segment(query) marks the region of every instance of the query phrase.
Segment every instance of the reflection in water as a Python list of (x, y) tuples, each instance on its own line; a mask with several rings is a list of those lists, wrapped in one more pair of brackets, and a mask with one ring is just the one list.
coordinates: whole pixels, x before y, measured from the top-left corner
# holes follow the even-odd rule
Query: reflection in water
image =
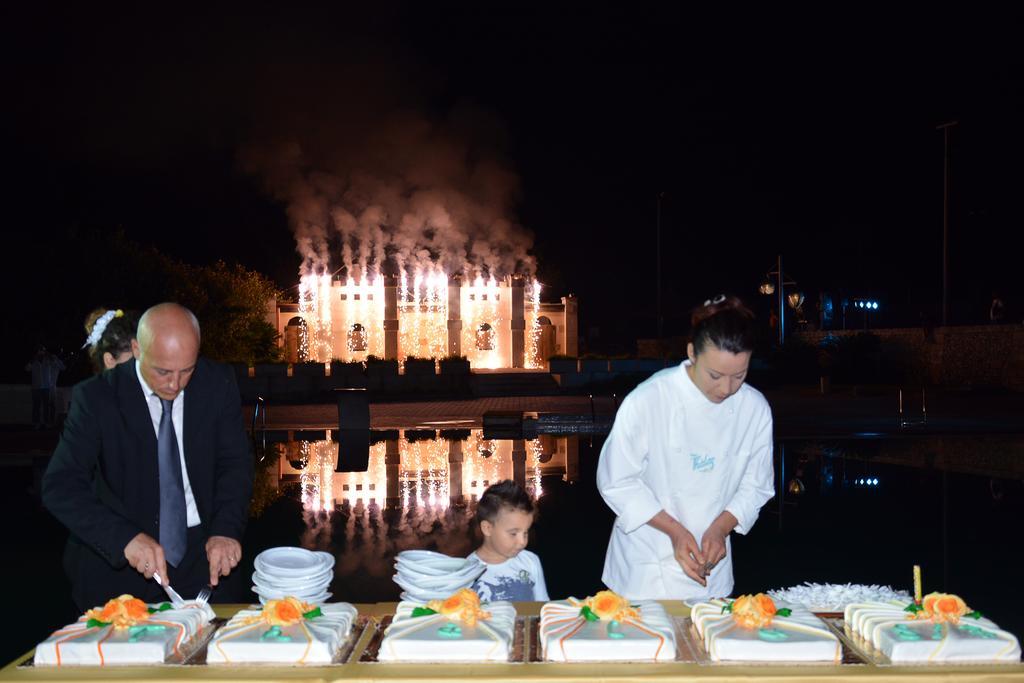
[(578, 475), (578, 442), (575, 438), (544, 436), (531, 440), (501, 440), (485, 439), (481, 430), (468, 430), (465, 439), (446, 439), (422, 438), (422, 430), (417, 430), (413, 438), (407, 432), (394, 439), (386, 439), (370, 445), (366, 471), (338, 472), (339, 444), (329, 439), (318, 441), (298, 441), (279, 445), (283, 451), (277, 462), (276, 480), (280, 482), (299, 481), (304, 511), (315, 515), (333, 510), (342, 505), (382, 505), (386, 509), (416, 510), (422, 513), (473, 503), (491, 483), (510, 478), (522, 486), (536, 499), (543, 494), (542, 477), (558, 473), (566, 481), (573, 481)]
[(304, 547), (331, 551), (336, 557), (336, 576), (350, 584), (357, 582), (370, 592), (388, 592), (394, 554), (407, 548), (432, 548), (450, 555), (465, 555), (472, 551), (474, 503), (488, 486), (503, 479), (514, 479), (536, 499), (543, 494), (542, 477), (554, 476), (571, 483), (579, 473), (577, 438), (544, 436), (531, 440), (486, 440), (481, 430), (464, 430), (455, 437), (439, 438), (436, 432), (420, 430), (389, 431), (369, 446), (368, 461), (364, 471), (343, 471), (352, 463), (338, 463), (345, 446), (332, 440), (330, 431), (323, 440), (279, 442), (266, 449), (257, 488), (267, 500), (253, 506), (254, 515), (266, 508), (282, 488), (297, 487), (303, 526), (298, 542)]

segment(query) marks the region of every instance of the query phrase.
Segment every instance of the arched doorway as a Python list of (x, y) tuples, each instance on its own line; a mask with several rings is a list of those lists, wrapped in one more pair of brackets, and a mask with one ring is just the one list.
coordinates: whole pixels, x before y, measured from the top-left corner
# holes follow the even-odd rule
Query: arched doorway
[(295, 316), (288, 321), (284, 330), (283, 341), (285, 361), (293, 363), (308, 361), (308, 336), (306, 320), (299, 316)]

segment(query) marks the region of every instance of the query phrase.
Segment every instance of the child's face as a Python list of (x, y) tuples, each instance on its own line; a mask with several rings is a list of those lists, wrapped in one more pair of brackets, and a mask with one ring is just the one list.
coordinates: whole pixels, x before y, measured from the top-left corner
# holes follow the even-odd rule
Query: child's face
[(493, 552), (507, 559), (514, 557), (527, 546), (529, 533), (533, 520), (533, 514), (516, 509), (502, 508), (493, 522), (485, 520), (481, 522), (481, 531), (484, 537), (484, 545)]

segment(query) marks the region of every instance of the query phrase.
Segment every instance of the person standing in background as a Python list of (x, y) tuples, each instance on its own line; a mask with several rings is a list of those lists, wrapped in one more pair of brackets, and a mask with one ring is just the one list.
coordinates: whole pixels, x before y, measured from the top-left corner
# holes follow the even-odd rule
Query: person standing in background
[(25, 371), (31, 373), (32, 389), (32, 414), (33, 428), (37, 430), (53, 426), (55, 414), (55, 392), (58, 377), (60, 372), (66, 369), (61, 359), (48, 351), (45, 345), (39, 344), (35, 356), (26, 364)]

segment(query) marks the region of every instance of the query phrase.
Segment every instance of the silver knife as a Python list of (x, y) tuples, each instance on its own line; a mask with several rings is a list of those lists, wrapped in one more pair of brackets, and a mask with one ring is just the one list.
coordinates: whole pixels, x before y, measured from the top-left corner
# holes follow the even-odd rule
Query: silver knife
[(154, 580), (161, 586), (170, 599), (172, 604), (176, 608), (180, 608), (186, 603), (179, 594), (166, 582), (162, 578), (159, 572), (154, 572), (153, 575)]

